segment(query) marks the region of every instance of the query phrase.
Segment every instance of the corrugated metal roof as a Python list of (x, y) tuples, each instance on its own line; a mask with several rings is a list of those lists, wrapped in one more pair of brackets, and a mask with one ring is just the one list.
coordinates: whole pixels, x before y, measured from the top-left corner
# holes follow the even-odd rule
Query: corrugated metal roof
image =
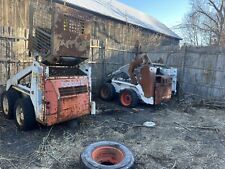
[(125, 22), (145, 28), (153, 31), (161, 33), (174, 38), (181, 39), (177, 34), (172, 31), (165, 25), (160, 22), (151, 16), (148, 15), (144, 13), (126, 5), (116, 0), (58, 0), (58, 2), (66, 2), (70, 4), (99, 14), (119, 20)]

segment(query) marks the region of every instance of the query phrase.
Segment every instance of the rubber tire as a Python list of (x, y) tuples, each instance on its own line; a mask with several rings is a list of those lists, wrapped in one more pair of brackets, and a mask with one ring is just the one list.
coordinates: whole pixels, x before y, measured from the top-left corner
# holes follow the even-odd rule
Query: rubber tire
[[(97, 142), (90, 145), (83, 151), (80, 157), (81, 167), (82, 165), (83, 169), (132, 169), (132, 168), (134, 165), (134, 157), (131, 151), (125, 146), (119, 143), (108, 141), (103, 141), (101, 142)], [(103, 165), (99, 164), (93, 160), (92, 156), (92, 152), (97, 148), (102, 146), (110, 146), (115, 147), (119, 149), (123, 152), (125, 156), (123, 161), (118, 164), (111, 166), (107, 165)]]
[[(100, 90), (100, 94), (99, 94), (102, 100), (109, 101), (113, 100), (113, 99), (115, 96), (116, 92), (115, 88), (112, 84), (108, 83), (105, 83), (105, 84), (101, 86)], [(104, 91), (102, 90), (107, 90), (108, 94), (107, 96), (103, 96), (102, 92)]]
[[(35, 128), (36, 128), (37, 124), (35, 114), (34, 108), (31, 100), (29, 97), (25, 97), (27, 98), (18, 99), (16, 103), (14, 108), (15, 118), (15, 122), (19, 130), (26, 131), (31, 130)], [(22, 109), (24, 117), (24, 120), (22, 125), (19, 124), (17, 120), (16, 114), (16, 110), (18, 107), (19, 105)]]
[[(139, 103), (139, 99), (137, 94), (134, 90), (128, 89), (124, 89), (126, 90), (123, 90), (120, 92), (119, 99), (121, 105), (125, 107), (132, 108), (136, 107), (138, 104)], [(122, 96), (125, 92), (129, 94), (131, 98), (131, 103), (128, 105), (124, 105), (122, 101)]]
[[(9, 90), (2, 93), (1, 98), (1, 105), (3, 116), (7, 119), (13, 119), (14, 117), (14, 107), (16, 102), (19, 98), (19, 94), (16, 90), (12, 89), (9, 89)], [(6, 97), (7, 97), (9, 106), (8, 108), (9, 110), (8, 114), (5, 114), (5, 113), (3, 109), (3, 98)]]

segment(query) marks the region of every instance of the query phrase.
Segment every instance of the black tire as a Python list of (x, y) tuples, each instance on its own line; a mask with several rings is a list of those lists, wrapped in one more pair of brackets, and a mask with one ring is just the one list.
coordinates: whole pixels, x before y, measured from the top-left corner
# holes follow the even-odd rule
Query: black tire
[(81, 155), (80, 158), (81, 162), (81, 166), (85, 169), (130, 169), (133, 167), (134, 163), (134, 157), (131, 151), (125, 146), (121, 144), (114, 142), (107, 141), (104, 141), (100, 142), (94, 143), (88, 146)]
[(9, 90), (2, 93), (1, 98), (1, 106), (3, 114), (4, 117), (8, 119), (13, 119), (14, 117), (14, 107), (16, 102), (19, 98), (19, 94), (16, 90), (12, 89), (9, 89)]
[(120, 103), (122, 106), (132, 108), (137, 106), (139, 102), (139, 99), (136, 92), (134, 90), (128, 89), (124, 89), (126, 90), (121, 91), (119, 97)]
[(114, 99), (116, 93), (115, 88), (112, 84), (108, 83), (105, 83), (100, 89), (100, 95), (101, 99), (106, 100), (104, 101), (109, 101), (113, 100), (113, 97)]
[(15, 120), (17, 127), (21, 130), (25, 131), (34, 129), (37, 125), (37, 124), (35, 116), (34, 108), (30, 98), (29, 97), (25, 97), (27, 98), (18, 99), (16, 103), (14, 108), (15, 116)]

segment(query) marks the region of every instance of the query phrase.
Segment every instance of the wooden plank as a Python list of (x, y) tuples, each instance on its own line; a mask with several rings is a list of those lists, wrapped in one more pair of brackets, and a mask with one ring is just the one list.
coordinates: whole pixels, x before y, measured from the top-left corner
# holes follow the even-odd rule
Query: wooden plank
[(3, 26), (3, 13), (4, 15), (3, 7), (4, 3), (3, 5), (3, 0), (0, 0), (0, 25)]

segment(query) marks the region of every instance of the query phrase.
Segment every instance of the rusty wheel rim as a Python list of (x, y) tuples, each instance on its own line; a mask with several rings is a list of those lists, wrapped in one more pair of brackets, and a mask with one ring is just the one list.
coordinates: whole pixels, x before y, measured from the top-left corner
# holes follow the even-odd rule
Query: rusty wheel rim
[(107, 98), (109, 94), (109, 90), (108, 92), (107, 88), (103, 88), (101, 91), (101, 94), (102, 98)]
[(132, 101), (132, 97), (131, 96), (128, 92), (124, 92), (123, 94), (122, 92), (121, 98), (121, 102), (124, 106), (128, 106), (131, 105)]
[(114, 147), (108, 146), (101, 146), (103, 147), (99, 147), (95, 149), (92, 153), (92, 157), (95, 162), (102, 165), (111, 166), (116, 165), (120, 163), (124, 160), (125, 155), (124, 155), (123, 151), (122, 151), (119, 149)]

